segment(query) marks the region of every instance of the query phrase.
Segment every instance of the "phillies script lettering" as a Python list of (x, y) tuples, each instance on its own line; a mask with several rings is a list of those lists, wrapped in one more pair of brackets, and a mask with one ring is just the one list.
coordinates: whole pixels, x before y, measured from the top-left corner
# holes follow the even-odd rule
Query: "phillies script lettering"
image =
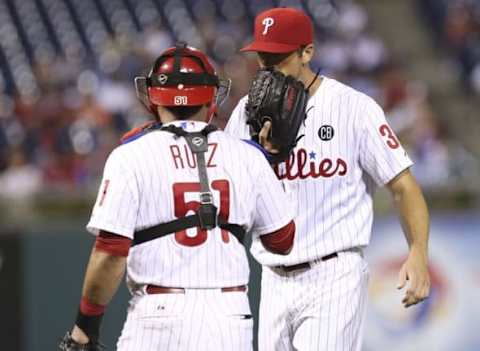
[[(291, 153), (289, 158), (285, 161), (285, 170), (280, 169), (277, 164), (274, 168), (275, 173), (280, 180), (284, 179), (293, 180), (297, 179), (316, 178), (323, 177), (328, 178), (336, 175), (345, 176), (347, 172), (347, 162), (340, 158), (337, 158), (335, 162), (329, 158), (325, 158), (319, 161), (319, 163), (315, 161), (315, 153), (308, 154), (306, 149), (301, 148)], [(309, 155), (311, 160), (307, 162)]]

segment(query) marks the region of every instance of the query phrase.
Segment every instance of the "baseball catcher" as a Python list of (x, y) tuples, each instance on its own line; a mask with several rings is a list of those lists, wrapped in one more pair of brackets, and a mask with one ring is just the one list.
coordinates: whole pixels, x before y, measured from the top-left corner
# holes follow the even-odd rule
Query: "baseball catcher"
[(222, 83), (208, 57), (203, 52), (179, 42), (175, 47), (168, 48), (156, 59), (149, 74), (135, 79), (137, 95), (156, 119), (125, 135), (120, 146), (113, 150), (106, 161), (102, 181), (87, 229), (97, 237), (86, 272), (78, 316), (71, 333), (67, 333), (60, 345), (62, 351), (100, 351), (99, 332), (102, 316), (126, 272), (126, 282), (132, 296), (126, 320), (116, 346), (117, 351), (206, 350), (249, 351), (253, 349), (253, 321), (247, 294), (249, 268), (243, 237), (252, 234), (252, 246), (258, 247), (256, 258), (263, 262), (287, 255), (293, 247), (295, 228), (287, 197), (269, 164), (257, 149), (209, 124), (222, 98)]

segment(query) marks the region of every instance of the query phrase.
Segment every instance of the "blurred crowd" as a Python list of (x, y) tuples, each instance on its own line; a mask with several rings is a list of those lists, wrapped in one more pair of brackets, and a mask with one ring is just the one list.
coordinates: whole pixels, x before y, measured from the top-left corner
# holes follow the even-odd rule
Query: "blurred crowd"
[[(44, 192), (82, 195), (94, 193), (107, 155), (116, 146), (122, 133), (152, 118), (136, 99), (133, 82), (135, 75), (145, 74), (156, 56), (177, 40), (182, 40), (207, 52), (214, 62), (220, 76), (232, 79), (230, 98), (221, 108), (215, 123), (224, 126), (234, 106), (246, 92), (257, 67), (255, 55), (238, 53), (238, 49), (251, 39), (254, 15), (264, 9), (275, 6), (273, 1), (246, 0), (242, 1), (202, 0), (165, 1), (141, 0), (134, 3), (117, 0), (87, 0), (79, 2), (65, 2), (61, 0), (13, 0), (0, 17), (0, 62), (2, 66), (0, 81), (0, 198), (25, 198)], [(390, 122), (416, 163), (414, 172), (425, 187), (442, 187), (454, 182), (458, 159), (449, 154), (449, 136), (433, 113), (428, 103), (428, 90), (421, 83), (407, 79), (400, 62), (390, 55), (381, 39), (371, 30), (366, 10), (353, 0), (334, 1), (322, 0), (294, 1), (276, 1), (275, 5), (302, 8), (314, 19), (316, 34), (316, 54), (312, 67), (321, 69), (321, 74), (335, 78), (372, 96), (383, 106)], [(41, 18), (34, 29), (29, 29), (32, 18), (25, 19), (23, 29), (19, 31), (15, 14), (21, 19), (21, 11), (30, 13), (42, 4)]]
[(480, 1), (476, 0), (419, 0), (423, 12), (435, 34), (438, 45), (445, 48), (449, 51), (457, 66), (465, 87), (467, 91), (476, 94), (480, 94)]

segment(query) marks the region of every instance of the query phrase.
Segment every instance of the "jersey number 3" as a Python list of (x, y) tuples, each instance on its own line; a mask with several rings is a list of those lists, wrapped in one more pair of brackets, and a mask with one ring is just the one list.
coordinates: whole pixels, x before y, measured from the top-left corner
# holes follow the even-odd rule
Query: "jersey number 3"
[[(179, 218), (186, 216), (189, 211), (197, 211), (201, 204), (197, 201), (186, 201), (185, 194), (189, 192), (200, 192), (200, 183), (191, 183), (177, 183), (173, 184), (174, 204), (174, 212), (176, 217)], [(214, 180), (210, 187), (220, 193), (220, 208), (218, 213), (220, 217), (228, 222), (230, 201), (229, 184), (228, 180)], [(197, 231), (195, 236), (188, 236), (186, 229), (175, 233), (175, 240), (182, 245), (192, 247), (202, 245), (207, 239), (207, 230), (203, 230), (197, 227)], [(221, 229), (222, 242), (228, 243), (230, 241), (228, 231)]]
[(391, 149), (395, 149), (399, 147), (400, 143), (391, 129), (387, 124), (384, 124), (380, 126), (379, 130), (380, 134), (384, 137), (386, 137), (386, 143)]

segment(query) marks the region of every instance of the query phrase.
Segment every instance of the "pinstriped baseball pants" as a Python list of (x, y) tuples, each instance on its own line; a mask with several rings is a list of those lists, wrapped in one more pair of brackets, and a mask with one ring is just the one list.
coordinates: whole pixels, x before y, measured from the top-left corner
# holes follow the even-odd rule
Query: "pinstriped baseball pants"
[(298, 271), (287, 273), (263, 266), (259, 327), (259, 351), (360, 351), (362, 342), (362, 332), (366, 311), (368, 276), (367, 264), (359, 252), (341, 252), (337, 258), (318, 263), (308, 270)]
[(117, 344), (117, 351), (180, 351), (193, 350), (202, 351), (219, 350), (248, 351), (252, 350), (253, 322), (246, 292), (222, 292), (218, 289), (186, 289), (185, 294), (161, 294), (134, 296), (131, 301), (126, 321)]

